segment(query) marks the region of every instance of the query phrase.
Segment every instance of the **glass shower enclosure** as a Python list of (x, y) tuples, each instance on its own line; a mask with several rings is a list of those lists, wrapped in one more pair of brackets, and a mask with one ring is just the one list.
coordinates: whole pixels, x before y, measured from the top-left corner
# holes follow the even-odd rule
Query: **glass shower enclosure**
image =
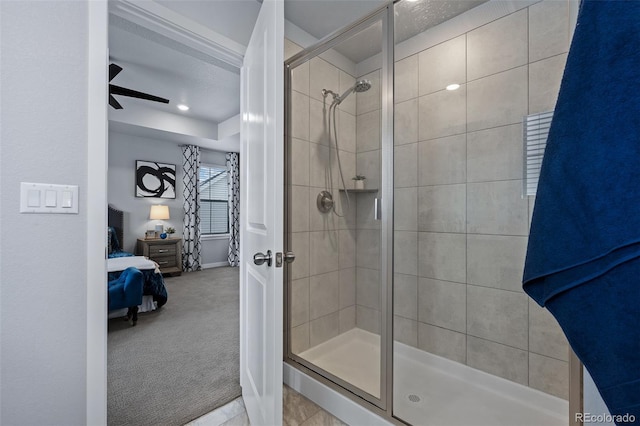
[(553, 111), (571, 34), (570, 1), (410, 1), (402, 0), (386, 6), (291, 57), (285, 63), (286, 142), (285, 241), (297, 260), (285, 268), (285, 311), (286, 361), (389, 419), (394, 418), (410, 424), (426, 423), (455, 425), (568, 424), (569, 372), (569, 347), (554, 319), (525, 296), (520, 283), (534, 196), (523, 195), (523, 121), (527, 116)]

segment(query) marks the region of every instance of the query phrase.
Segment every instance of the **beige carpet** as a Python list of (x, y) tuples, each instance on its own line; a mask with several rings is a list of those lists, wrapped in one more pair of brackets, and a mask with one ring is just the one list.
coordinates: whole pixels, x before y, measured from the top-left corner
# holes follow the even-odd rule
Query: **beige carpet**
[(132, 327), (120, 319), (109, 319), (108, 342), (108, 425), (182, 425), (232, 400), (241, 394), (239, 383), (239, 268), (224, 267), (186, 273), (179, 277), (167, 277), (165, 281), (169, 297), (166, 305), (154, 312), (140, 314), (137, 326)]

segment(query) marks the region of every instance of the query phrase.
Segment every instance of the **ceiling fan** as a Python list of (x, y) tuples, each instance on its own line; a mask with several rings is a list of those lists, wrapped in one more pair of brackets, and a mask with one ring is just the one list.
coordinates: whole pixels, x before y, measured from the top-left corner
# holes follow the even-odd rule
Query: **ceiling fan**
[[(123, 109), (122, 105), (115, 99), (113, 95), (118, 95), (131, 97), (163, 103), (168, 104), (170, 100), (145, 93), (126, 88), (112, 84), (109, 84), (109, 104), (115, 109)], [(109, 65), (109, 82), (119, 74), (124, 69), (116, 64), (113, 63)]]

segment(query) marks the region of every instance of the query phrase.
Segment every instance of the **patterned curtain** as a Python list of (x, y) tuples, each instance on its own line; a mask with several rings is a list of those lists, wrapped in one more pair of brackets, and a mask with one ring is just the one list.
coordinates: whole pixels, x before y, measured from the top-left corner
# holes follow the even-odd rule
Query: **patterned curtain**
[(199, 178), (200, 158), (200, 151), (199, 147), (191, 145), (182, 146), (183, 152), (183, 187), (184, 205), (182, 261), (184, 271), (194, 271), (201, 270), (200, 216)]
[(240, 262), (239, 243), (240, 222), (239, 221), (240, 195), (239, 153), (226, 153), (226, 164), (229, 177), (229, 199), (230, 203), (229, 214), (230, 242), (229, 240), (228, 261), (231, 266), (239, 266)]

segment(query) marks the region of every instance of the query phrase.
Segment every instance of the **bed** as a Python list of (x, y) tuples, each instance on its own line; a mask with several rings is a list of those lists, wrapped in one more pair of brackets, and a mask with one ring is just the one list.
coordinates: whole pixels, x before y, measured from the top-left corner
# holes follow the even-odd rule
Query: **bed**
[[(138, 269), (142, 272), (144, 278), (143, 295), (143, 300), (138, 312), (147, 312), (152, 311), (162, 306), (167, 302), (168, 294), (164, 283), (164, 279), (157, 264), (143, 256), (136, 256), (132, 253), (122, 250), (123, 236), (124, 213), (112, 206), (108, 206), (108, 227), (107, 231), (108, 247), (108, 258), (107, 262), (108, 282), (117, 279), (124, 270), (130, 267), (134, 267)], [(113, 311), (109, 313), (109, 318), (123, 316), (127, 309)]]

